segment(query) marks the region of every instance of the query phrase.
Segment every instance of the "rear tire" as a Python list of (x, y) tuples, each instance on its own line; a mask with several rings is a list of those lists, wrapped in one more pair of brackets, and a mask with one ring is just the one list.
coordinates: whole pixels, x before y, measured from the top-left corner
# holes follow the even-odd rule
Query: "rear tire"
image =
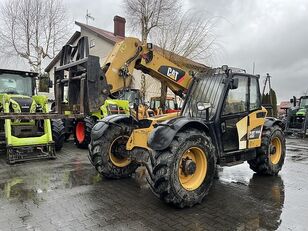
[(83, 119), (85, 120), (77, 120), (75, 125), (74, 128), (74, 137), (75, 143), (78, 148), (84, 149), (88, 148), (89, 143), (90, 145), (91, 137), (91, 131), (96, 122), (96, 120), (92, 117), (88, 116)]
[(60, 151), (62, 148), (64, 143), (65, 137), (65, 128), (61, 119), (52, 119), (51, 121), (52, 133), (52, 137), (55, 144), (55, 149), (56, 151)]
[(118, 126), (111, 125), (108, 130), (105, 134), (101, 134), (100, 130), (104, 128), (104, 122), (99, 122), (92, 128), (92, 138), (91, 143), (89, 146), (89, 156), (92, 164), (100, 174), (106, 178), (115, 179), (130, 177), (132, 173), (134, 173), (138, 166), (138, 164), (130, 161), (128, 151), (125, 150), (126, 144), (131, 133), (132, 129), (128, 126), (124, 124), (119, 123)]
[[(257, 149), (257, 156), (255, 159), (248, 161), (251, 169), (257, 173), (261, 175), (277, 175), (281, 169), (284, 163), (285, 156), (286, 150), (285, 138), (284, 134), (282, 130), (279, 126), (275, 125), (275, 126), (268, 128), (264, 128), (262, 132), (261, 143), (261, 147)], [(271, 149), (274, 145), (277, 152), (280, 149), (280, 153), (276, 152), (271, 154)]]
[[(196, 129), (189, 129), (177, 134), (168, 148), (162, 151), (155, 151), (154, 154), (155, 162), (153, 168), (154, 181), (151, 186), (153, 192), (165, 202), (181, 208), (186, 207), (191, 207), (198, 203), (201, 203), (203, 199), (208, 193), (212, 184), (215, 173), (216, 165), (215, 148), (210, 138), (204, 133)], [(196, 168), (193, 174), (187, 174), (183, 176), (183, 160), (187, 161), (187, 157), (183, 159), (185, 153), (192, 152), (195, 157)], [(206, 165), (198, 164), (198, 159), (202, 162), (202, 156), (203, 154), (206, 160)], [(198, 177), (198, 171), (202, 171), (201, 166), (204, 166), (204, 174), (202, 177)], [(190, 188), (186, 187), (188, 186), (193, 186)], [(190, 150), (198, 150), (196, 151), (192, 151)], [(201, 158), (197, 158), (199, 155)]]

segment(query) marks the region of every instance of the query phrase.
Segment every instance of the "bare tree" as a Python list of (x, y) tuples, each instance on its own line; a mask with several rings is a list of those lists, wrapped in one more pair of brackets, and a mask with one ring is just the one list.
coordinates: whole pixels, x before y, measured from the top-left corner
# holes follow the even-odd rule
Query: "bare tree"
[[(124, 4), (127, 15), (128, 21), (132, 28), (136, 31), (140, 32), (143, 43), (147, 42), (149, 38), (162, 49), (160, 49), (164, 56), (175, 61), (176, 58), (180, 58), (177, 55), (196, 60), (201, 60), (203, 62), (212, 56), (215, 46), (215, 37), (213, 31), (215, 24), (214, 18), (210, 19), (206, 19), (202, 14), (191, 11), (183, 12), (182, 1), (176, 0), (124, 0)], [(166, 85), (163, 81), (161, 84), (161, 104), (163, 108), (167, 93), (167, 89)], [(146, 86), (145, 82), (140, 84)], [(146, 80), (144, 77), (142, 81)]]
[[(125, 0), (124, 4), (127, 15), (126, 16), (128, 19), (129, 23), (134, 30), (140, 32), (142, 41), (144, 43), (146, 43), (151, 32), (156, 29), (163, 29), (169, 22), (174, 20), (177, 14), (181, 9), (182, 5), (180, 1), (176, 0)], [(161, 84), (161, 104), (164, 108), (167, 92), (167, 86), (163, 81)], [(146, 86), (146, 78), (141, 78), (141, 86)], [(145, 92), (142, 92), (142, 95), (145, 95)]]
[(1, 52), (9, 56), (16, 55), (26, 60), (33, 71), (42, 72), (42, 63), (45, 58), (53, 59), (54, 58), (61, 45), (67, 38), (67, 30), (68, 26), (66, 18), (66, 11), (61, 0), (7, 0), (2, 6), (0, 10), (1, 19), (0, 44), (3, 49)]
[(203, 63), (207, 61), (212, 57), (215, 52), (217, 48), (216, 38), (214, 32), (215, 27), (218, 21), (218, 17), (213, 17), (207, 18), (204, 13), (198, 12), (192, 10), (188, 10), (188, 11), (182, 14), (167, 25), (155, 31), (151, 37), (155, 44), (161, 47), (164, 55), (168, 58), (174, 59), (179, 58), (175, 54), (191, 59), (195, 61), (199, 61)]
[(125, 0), (124, 5), (126, 12), (126, 16), (128, 19), (129, 23), (132, 28), (140, 33), (142, 38), (142, 42), (147, 42), (148, 37), (151, 31), (157, 28), (163, 28), (166, 24), (166, 22), (171, 21), (175, 18), (178, 11), (180, 11), (181, 7), (180, 1), (176, 0)]

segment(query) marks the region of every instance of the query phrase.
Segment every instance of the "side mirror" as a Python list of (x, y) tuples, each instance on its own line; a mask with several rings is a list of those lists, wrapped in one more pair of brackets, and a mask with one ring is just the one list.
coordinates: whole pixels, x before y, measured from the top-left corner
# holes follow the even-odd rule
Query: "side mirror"
[(48, 88), (52, 88), (53, 86), (53, 81), (49, 79), (48, 86)]
[(294, 95), (293, 98), (293, 103), (294, 107), (296, 107), (297, 101), (296, 97)]
[(129, 102), (129, 107), (130, 109), (134, 109), (134, 103), (133, 102)]
[(197, 106), (198, 111), (204, 111), (210, 108), (211, 106), (211, 104), (209, 103), (199, 102), (198, 101)]
[(233, 79), (232, 78), (230, 85), (230, 89), (237, 89), (239, 84), (239, 79), (237, 78)]
[(290, 99), (290, 103), (293, 104), (294, 107), (296, 107), (296, 105), (297, 101), (295, 96), (292, 96), (294, 97)]

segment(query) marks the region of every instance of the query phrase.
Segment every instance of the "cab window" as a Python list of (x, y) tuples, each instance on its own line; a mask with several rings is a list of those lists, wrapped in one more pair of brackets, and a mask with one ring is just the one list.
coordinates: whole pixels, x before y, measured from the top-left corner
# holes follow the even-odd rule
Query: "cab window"
[(225, 101), (224, 107), (223, 110), (223, 115), (234, 114), (235, 114), (248, 111), (247, 110), (248, 92), (248, 82), (249, 78), (244, 76), (236, 76), (232, 78), (234, 79), (238, 79), (238, 87), (235, 89), (229, 89), (227, 97)]
[(250, 99), (249, 110), (252, 111), (256, 110), (261, 108), (260, 96), (260, 92), (259, 88), (258, 79), (253, 77), (251, 77), (250, 82)]

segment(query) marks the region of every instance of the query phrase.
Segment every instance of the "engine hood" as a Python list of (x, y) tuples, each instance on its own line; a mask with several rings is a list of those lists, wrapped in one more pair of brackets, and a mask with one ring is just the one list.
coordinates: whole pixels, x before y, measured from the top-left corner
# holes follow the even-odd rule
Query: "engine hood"
[(21, 112), (30, 112), (31, 107), (33, 102), (33, 99), (28, 96), (13, 96), (11, 97), (10, 98), (11, 102), (14, 101), (19, 105)]

